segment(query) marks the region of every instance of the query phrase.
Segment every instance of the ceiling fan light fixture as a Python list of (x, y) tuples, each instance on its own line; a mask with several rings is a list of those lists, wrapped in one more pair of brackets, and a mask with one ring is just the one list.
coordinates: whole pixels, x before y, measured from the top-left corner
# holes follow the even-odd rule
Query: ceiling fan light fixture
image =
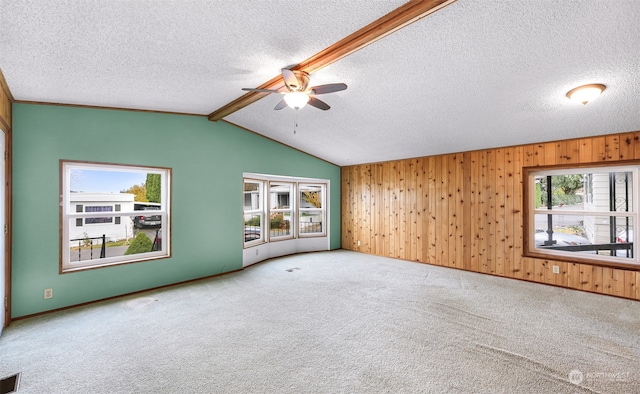
[(569, 91), (566, 95), (570, 99), (581, 103), (584, 105), (598, 97), (606, 88), (606, 86), (602, 84), (589, 84), (587, 85), (579, 86)]
[(284, 95), (284, 99), (288, 106), (293, 109), (298, 109), (302, 108), (309, 102), (310, 98), (308, 95), (302, 92), (291, 92), (293, 93), (288, 93)]

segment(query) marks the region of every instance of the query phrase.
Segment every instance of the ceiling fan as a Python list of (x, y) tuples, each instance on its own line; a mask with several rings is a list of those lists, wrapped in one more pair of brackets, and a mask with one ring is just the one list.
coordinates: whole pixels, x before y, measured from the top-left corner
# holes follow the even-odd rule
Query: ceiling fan
[(282, 76), (286, 87), (277, 90), (269, 89), (243, 88), (242, 90), (247, 91), (267, 93), (276, 93), (283, 94), (284, 98), (273, 109), (280, 110), (286, 106), (295, 109), (299, 109), (303, 107), (307, 104), (322, 110), (327, 110), (331, 107), (323, 101), (316, 98), (317, 95), (341, 91), (347, 89), (347, 85), (343, 83), (335, 83), (308, 87), (309, 81), (309, 73), (299, 70), (293, 70), (282, 68)]

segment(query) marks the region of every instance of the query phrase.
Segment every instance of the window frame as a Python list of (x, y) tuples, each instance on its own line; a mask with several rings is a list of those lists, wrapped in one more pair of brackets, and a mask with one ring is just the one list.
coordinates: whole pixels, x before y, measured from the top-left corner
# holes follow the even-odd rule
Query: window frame
[[(259, 174), (247, 173), (243, 173), (243, 195), (242, 200), (243, 220), (242, 224), (243, 230), (243, 249), (245, 249), (267, 243), (309, 238), (319, 238), (328, 237), (328, 222), (330, 180), (326, 179), (306, 178)], [(300, 234), (299, 223), (300, 211), (313, 210), (308, 208), (300, 209), (300, 185), (304, 185), (321, 186), (323, 207), (316, 210), (322, 212), (322, 232), (304, 234)], [(245, 215), (249, 213), (257, 214), (259, 210), (254, 210), (250, 212), (246, 210), (244, 205), (245, 197), (244, 186), (246, 182), (256, 183), (260, 183), (262, 192), (261, 195), (261, 239), (257, 240), (246, 241)], [(290, 208), (286, 209), (272, 209), (270, 206), (270, 188), (272, 184), (291, 184), (292, 186), (289, 198)], [(270, 221), (271, 213), (291, 212), (290, 234), (283, 236), (271, 236)]]
[[(581, 210), (551, 210), (553, 214), (590, 216), (606, 218), (617, 217), (627, 217), (632, 219), (634, 227), (640, 225), (639, 197), (640, 185), (640, 161), (618, 161), (610, 163), (585, 163), (570, 165), (562, 165), (523, 167), (523, 205), (524, 209), (523, 220), (523, 256), (548, 260), (585, 264), (612, 268), (635, 269), (640, 268), (640, 231), (633, 231), (633, 258), (599, 255), (587, 255), (569, 251), (536, 249), (535, 240), (536, 229), (535, 214), (550, 214), (550, 209), (541, 208), (535, 209), (535, 180), (537, 176), (604, 173), (613, 173), (632, 172), (632, 196), (633, 200), (630, 206), (630, 211), (598, 211), (585, 209)], [(593, 193), (590, 185), (589, 190), (585, 190), (585, 200), (588, 193)]]
[[(60, 253), (59, 264), (60, 274), (98, 268), (167, 258), (171, 256), (171, 195), (172, 169), (167, 167), (144, 166), (125, 164), (67, 160), (61, 159), (60, 164), (60, 206), (59, 210), (60, 224)], [(129, 211), (123, 210), (120, 203), (111, 203), (112, 211), (86, 212), (86, 208), (97, 204), (83, 203), (81, 211), (77, 208), (80, 204), (72, 206), (71, 170), (82, 170), (120, 172), (127, 173), (134, 172), (159, 174), (161, 179), (161, 209), (157, 214), (162, 216), (162, 234), (160, 250), (136, 254), (77, 261), (71, 261), (70, 244), (70, 227), (75, 227), (80, 219), (83, 226), (96, 226), (100, 223), (86, 223), (86, 218), (112, 218), (111, 223), (104, 223), (120, 225), (120, 217), (134, 217), (140, 213), (134, 210)]]
[[(302, 208), (301, 203), (297, 214), (298, 222), (298, 234), (300, 238), (319, 237), (326, 236), (326, 223), (327, 217), (326, 213), (327, 185), (322, 183), (306, 182), (298, 182), (297, 199), (301, 199), (302, 190), (302, 186), (320, 186), (323, 199), (322, 200), (322, 206), (319, 208)], [(320, 212), (322, 219), (321, 223), (322, 231), (318, 232), (308, 233), (303, 233), (300, 228), (302, 223), (301, 217), (303, 212)]]
[[(268, 210), (269, 222), (268, 240), (273, 242), (281, 240), (291, 239), (295, 238), (295, 230), (294, 228), (297, 222), (295, 214), (297, 205), (295, 197), (296, 183), (288, 181), (279, 181), (271, 180), (266, 183), (269, 204), (264, 208)], [(288, 208), (271, 208), (271, 198), (272, 188), (276, 185), (289, 185), (289, 197), (288, 195), (289, 203)], [(290, 218), (289, 223), (289, 233), (282, 235), (272, 235), (273, 230), (271, 227), (271, 220), (275, 218), (278, 215), (282, 215), (284, 221), (285, 217), (288, 212)], [(276, 200), (280, 198), (276, 196)]]
[[(265, 243), (267, 240), (264, 209), (265, 211), (265, 186), (263, 180), (248, 178), (243, 178), (242, 208), (243, 210), (243, 241), (244, 247), (249, 247)], [(258, 215), (260, 218), (260, 238), (249, 241), (246, 241), (245, 215)], [(246, 194), (245, 187), (246, 183), (253, 183), (258, 184), (258, 197), (259, 207), (256, 209), (245, 210), (245, 198)]]

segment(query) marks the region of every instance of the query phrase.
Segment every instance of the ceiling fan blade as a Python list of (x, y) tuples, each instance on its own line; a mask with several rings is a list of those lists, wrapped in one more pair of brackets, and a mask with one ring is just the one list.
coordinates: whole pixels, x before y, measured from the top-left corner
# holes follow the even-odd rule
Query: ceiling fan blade
[(347, 89), (347, 85), (343, 83), (332, 83), (334, 84), (329, 84), (314, 86), (310, 88), (313, 94), (317, 95), (335, 92), (345, 90)]
[(261, 92), (264, 93), (279, 93), (279, 91), (277, 90), (265, 89), (247, 88), (242, 88), (243, 91)]
[(286, 107), (287, 105), (287, 104), (283, 98), (274, 108), (274, 110), (280, 110)]
[(285, 83), (290, 90), (295, 91), (299, 90), (301, 84), (293, 71), (285, 68), (283, 68), (282, 71), (282, 75)]
[(326, 110), (330, 109), (330, 106), (324, 102), (314, 97), (310, 97), (310, 99), (308, 102), (308, 104), (314, 107), (318, 108), (322, 110)]

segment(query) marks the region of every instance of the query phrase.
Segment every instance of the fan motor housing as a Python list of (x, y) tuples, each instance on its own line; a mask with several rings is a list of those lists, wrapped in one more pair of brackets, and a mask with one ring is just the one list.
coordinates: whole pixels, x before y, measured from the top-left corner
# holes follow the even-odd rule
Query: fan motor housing
[(288, 84), (285, 79), (285, 84), (290, 91), (295, 92), (302, 92), (306, 90), (308, 86), (310, 78), (309, 79), (309, 74), (303, 71), (297, 70), (292, 70), (300, 86), (296, 86)]

